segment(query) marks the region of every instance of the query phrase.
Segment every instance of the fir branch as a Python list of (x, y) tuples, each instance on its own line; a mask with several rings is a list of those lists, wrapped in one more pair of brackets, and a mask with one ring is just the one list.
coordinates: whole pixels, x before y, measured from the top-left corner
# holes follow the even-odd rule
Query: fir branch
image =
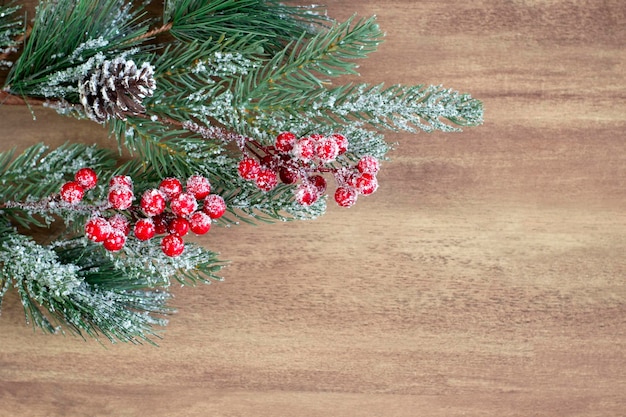
[(305, 94), (330, 83), (328, 77), (337, 77), (342, 75), (357, 74), (355, 60), (365, 58), (370, 53), (376, 50), (383, 36), (374, 18), (357, 21), (353, 18), (338, 24), (308, 40), (301, 38), (293, 45), (285, 48), (272, 59), (244, 77), (240, 76), (234, 83), (232, 91), (235, 98), (234, 107), (243, 107), (248, 111), (261, 111), (272, 106), (287, 105), (293, 102), (294, 96)]
[(90, 68), (85, 66), (89, 59), (101, 54), (101, 60), (119, 54), (120, 44), (127, 48), (132, 45), (128, 41), (139, 38), (148, 31), (146, 23), (140, 24), (141, 9), (131, 10), (132, 4), (123, 0), (102, 1), (94, 0), (62, 0), (54, 1), (48, 0), (41, 2), (38, 6), (31, 34), (24, 46), (24, 51), (13, 67), (7, 79), (5, 90), (17, 95), (34, 96), (54, 96), (54, 93), (45, 94), (42, 86), (68, 85), (75, 84), (79, 76)]
[(221, 277), (216, 274), (224, 267), (225, 263), (217, 258), (217, 254), (197, 245), (186, 243), (184, 252), (180, 256), (172, 257), (164, 255), (158, 242), (154, 240), (142, 241), (130, 239), (124, 247), (120, 255), (110, 255), (116, 268), (124, 271), (127, 275), (145, 279), (150, 286), (157, 286), (169, 287), (171, 281), (175, 280), (184, 285), (194, 285), (198, 282), (208, 284), (214, 281), (222, 281)]
[[(52, 194), (57, 193), (63, 183), (73, 176), (78, 169), (88, 166), (100, 173), (111, 170), (116, 162), (111, 151), (76, 143), (72, 144), (67, 143), (53, 150), (49, 151), (48, 147), (41, 143), (28, 148), (14, 158), (14, 151), (0, 153), (0, 203), (0, 214), (22, 226), (27, 228), (32, 225), (41, 226), (47, 225), (51, 220), (50, 216), (39, 217), (42, 213), (31, 208), (16, 206), (11, 207), (10, 202), (32, 202), (46, 199)], [(69, 215), (62, 205), (57, 205), (58, 213)], [(72, 219), (71, 215), (68, 220)]]
[[(0, 233), (0, 276), (5, 282), (16, 288), (24, 306), (26, 316), (33, 325), (52, 333), (61, 332), (65, 328), (77, 335), (97, 338), (102, 335), (113, 342), (117, 340), (134, 343), (153, 342), (151, 338), (156, 336), (153, 325), (165, 325), (166, 321), (158, 316), (169, 313), (165, 303), (169, 297), (168, 292), (135, 290), (136, 285), (131, 278), (119, 279), (123, 271), (115, 268), (109, 259), (102, 257), (93, 265), (95, 249), (89, 245), (82, 246), (79, 241), (66, 242), (63, 248), (44, 247), (24, 236), (4, 228)], [(110, 284), (105, 288), (89, 282), (95, 276), (101, 276), (104, 270), (114, 283), (122, 282), (121, 287)], [(90, 256), (76, 256), (76, 250), (82, 251), (81, 255)]]
[(316, 6), (302, 7), (285, 5), (273, 0), (216, 0), (209, 2), (201, 0), (166, 0), (163, 16), (164, 22), (172, 24), (171, 34), (175, 37), (186, 42), (197, 41), (204, 41), (221, 37), (232, 38), (247, 38), (253, 43), (264, 42), (267, 53), (272, 53), (281, 49), (290, 41), (304, 36), (309, 37), (316, 32), (329, 21), (323, 14), (323, 10)]
[(146, 98), (145, 102), (149, 112), (158, 116), (184, 122), (190, 119), (192, 114), (202, 113), (202, 106), (208, 105), (221, 93), (229, 89), (227, 80), (247, 74), (258, 65), (258, 52), (262, 44), (253, 42), (248, 35), (234, 40), (229, 40), (224, 37), (205, 42), (193, 42), (189, 44), (177, 43), (171, 44), (164, 50), (148, 58), (155, 68), (155, 78), (158, 87), (153, 97)]
[(48, 104), (49, 100), (42, 99), (13, 94), (9, 93), (8, 91), (0, 90), (0, 105), (11, 105), (42, 106)]
[(289, 106), (282, 103), (272, 106), (266, 111), (254, 115), (251, 124), (262, 128), (279, 125), (281, 120), (297, 125), (306, 124), (324, 126), (332, 126), (337, 130), (342, 130), (342, 126), (350, 125), (368, 127), (382, 132), (386, 130), (415, 132), (419, 130), (429, 132), (437, 130), (444, 131), (459, 131), (461, 126), (475, 126), (482, 123), (483, 115), (482, 103), (468, 95), (438, 86), (410, 86), (394, 85), (386, 88), (382, 85), (350, 84), (330, 89), (321, 88), (309, 91), (299, 97), (294, 97)]

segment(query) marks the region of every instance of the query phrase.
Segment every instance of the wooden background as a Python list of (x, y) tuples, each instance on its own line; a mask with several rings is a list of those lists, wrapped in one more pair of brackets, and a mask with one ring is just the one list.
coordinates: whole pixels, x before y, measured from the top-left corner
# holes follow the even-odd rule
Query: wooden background
[[(328, 0), (329, 14), (342, 19), (354, 13), (377, 16), (389, 39), (361, 68), (363, 81), (412, 84), (441, 83), (484, 100), (486, 124), (459, 134), (389, 134), (399, 145), (380, 175), (381, 189), (349, 210), (334, 208), (322, 219), (310, 222), (215, 230), (203, 241), (232, 262), (219, 285), (175, 289), (177, 314), (173, 316), (159, 348), (85, 342), (73, 337), (42, 335), (25, 325), (22, 309), (14, 295), (7, 296), (0, 320), (0, 416), (8, 416), (436, 416), (626, 416), (626, 152), (626, 3), (622, 0), (514, 0), (352, 1)], [(91, 123), (72, 121), (40, 109), (34, 122), (26, 108), (0, 107), (1, 150), (42, 141), (55, 144), (68, 140), (106, 141), (105, 134)]]

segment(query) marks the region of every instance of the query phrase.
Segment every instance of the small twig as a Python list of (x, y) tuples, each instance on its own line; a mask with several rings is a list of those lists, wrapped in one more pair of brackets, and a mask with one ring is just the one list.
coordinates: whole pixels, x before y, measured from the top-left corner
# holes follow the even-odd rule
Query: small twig
[(9, 201), (0, 203), (0, 209), (18, 209), (36, 213), (49, 213), (55, 210), (64, 209), (88, 214), (107, 210), (111, 207), (110, 203), (104, 202), (96, 205), (80, 204), (73, 205), (63, 202), (59, 194), (54, 194), (38, 201), (24, 202)]
[(145, 34), (138, 36), (126, 42), (129, 43), (133, 43), (141, 40), (150, 38), (158, 35), (159, 34), (169, 31), (172, 27), (173, 26), (172, 22), (170, 22), (160, 27), (154, 29), (145, 33)]
[(0, 90), (0, 104), (7, 105), (43, 105), (50, 102), (49, 100), (37, 98), (15, 95), (3, 90)]

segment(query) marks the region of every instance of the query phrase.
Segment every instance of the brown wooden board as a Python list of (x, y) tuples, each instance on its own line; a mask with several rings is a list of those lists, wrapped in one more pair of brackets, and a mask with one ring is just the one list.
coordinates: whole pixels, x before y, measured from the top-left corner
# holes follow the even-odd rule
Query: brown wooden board
[[(380, 190), (350, 209), (331, 208), (326, 217), (309, 222), (212, 230), (202, 242), (233, 262), (223, 273), (226, 281), (215, 285), (174, 289), (177, 314), (172, 317), (159, 347), (100, 344), (70, 337), (44, 335), (25, 324), (22, 308), (15, 294), (6, 295), (0, 319), (0, 416), (324, 416), (479, 416), (623, 416), (626, 410), (626, 3), (621, 0), (328, 1), (329, 14), (336, 17), (376, 14), (388, 38), (379, 51), (361, 64), (362, 81), (413, 84), (440, 84), (466, 92), (485, 101), (485, 124), (458, 134), (390, 134), (388, 138), (399, 143), (380, 173)], [(25, 107), (0, 107), (0, 142), (2, 150), (43, 141), (54, 145), (70, 140), (107, 143), (106, 133), (95, 124), (68, 119), (38, 108), (35, 121)]]

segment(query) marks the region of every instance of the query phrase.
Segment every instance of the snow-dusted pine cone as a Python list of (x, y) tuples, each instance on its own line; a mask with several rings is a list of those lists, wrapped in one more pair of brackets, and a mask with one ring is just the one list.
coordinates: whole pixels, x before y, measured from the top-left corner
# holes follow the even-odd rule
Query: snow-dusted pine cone
[(103, 123), (112, 116), (124, 120), (128, 114), (138, 114), (145, 113), (145, 108), (141, 101), (146, 97), (152, 96), (156, 87), (154, 77), (154, 69), (149, 63), (145, 61), (139, 69), (133, 61), (118, 57), (111, 61), (105, 61), (89, 75), (79, 82), (80, 101), (84, 108), (86, 115), (91, 119), (99, 123)]

